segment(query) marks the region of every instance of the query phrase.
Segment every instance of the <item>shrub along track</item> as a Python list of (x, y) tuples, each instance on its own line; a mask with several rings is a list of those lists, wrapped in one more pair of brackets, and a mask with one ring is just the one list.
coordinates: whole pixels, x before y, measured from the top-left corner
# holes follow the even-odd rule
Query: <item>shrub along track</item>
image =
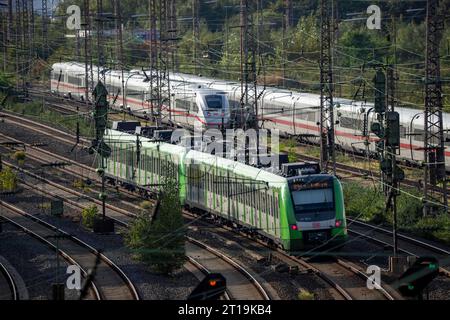
[[(367, 298), (371, 299), (376, 298), (391, 298), (388, 293), (376, 294), (372, 291), (366, 293), (365, 280), (365, 276), (358, 270), (354, 267), (350, 267), (344, 260), (323, 262), (322, 260), (319, 264), (318, 262), (308, 263), (304, 258), (296, 262), (305, 266), (314, 272), (331, 285), (346, 299), (357, 298)], [(94, 169), (67, 158), (55, 154), (32, 145), (28, 144), (28, 151), (29, 156), (36, 160), (47, 162), (55, 158), (72, 164), (73, 167), (61, 169), (69, 173), (80, 175), (80, 170), (87, 170), (93, 173)], [(353, 285), (356, 281), (359, 282), (359, 292), (355, 291), (351, 293), (345, 291), (345, 281), (340, 284), (338, 284), (336, 280), (346, 277), (353, 278), (353, 280), (347, 282)], [(67, 139), (56, 136), (51, 136), (65, 143), (71, 143)], [(34, 128), (32, 129), (40, 133), (48, 135), (48, 133), (41, 129)], [(112, 214), (108, 210), (107, 215), (115, 218), (117, 217)], [(99, 200), (89, 199), (89, 200), (100, 204)], [(47, 130), (46, 126), (40, 126), (46, 130)], [(72, 139), (75, 137), (69, 135)], [(93, 174), (94, 178), (97, 174)], [(13, 139), (17, 142), (19, 140)], [(120, 214), (124, 214), (122, 211)], [(333, 275), (339, 275), (337, 277)], [(58, 133), (61, 134), (60, 130)], [(14, 121), (15, 123), (20, 124)]]
[[(195, 267), (202, 266), (199, 271), (210, 270), (213, 272), (221, 272), (226, 276), (228, 283), (228, 297), (235, 299), (267, 300), (271, 297), (266, 293), (264, 288), (249, 271), (225, 255), (214, 249), (192, 238), (187, 238), (188, 242), (186, 245), (187, 255)], [(17, 166), (4, 160), (3, 163), (26, 175), (33, 180), (21, 183), (28, 189), (52, 197), (62, 200), (67, 204), (73, 207), (80, 209), (86, 208), (94, 204), (101, 210), (101, 201), (98, 200), (42, 177), (28, 170)], [(109, 204), (107, 204), (106, 215), (120, 225), (127, 228), (132, 221), (136, 216), (128, 211)], [(37, 183), (45, 184), (41, 190), (34, 189)]]

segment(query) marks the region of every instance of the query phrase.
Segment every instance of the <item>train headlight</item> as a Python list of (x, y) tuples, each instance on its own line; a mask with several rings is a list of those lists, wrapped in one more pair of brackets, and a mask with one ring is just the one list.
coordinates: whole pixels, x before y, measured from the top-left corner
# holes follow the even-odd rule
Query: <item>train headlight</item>
[(336, 228), (338, 228), (342, 226), (343, 225), (343, 221), (341, 220), (336, 220), (335, 225)]
[(291, 230), (296, 231), (298, 230), (298, 226), (295, 224), (293, 225), (291, 225)]

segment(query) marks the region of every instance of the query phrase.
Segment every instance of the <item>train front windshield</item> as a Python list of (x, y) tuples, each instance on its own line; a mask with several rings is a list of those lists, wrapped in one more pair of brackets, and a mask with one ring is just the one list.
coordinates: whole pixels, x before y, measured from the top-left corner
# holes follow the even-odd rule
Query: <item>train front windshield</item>
[(306, 177), (290, 183), (291, 195), (295, 212), (296, 220), (300, 222), (307, 222), (333, 219), (335, 215), (334, 211), (335, 207), (333, 183), (333, 179), (329, 177)]
[(224, 105), (223, 100), (223, 96), (219, 95), (209, 95), (205, 97), (205, 99), (207, 104), (207, 108), (211, 110), (215, 110), (222, 109)]

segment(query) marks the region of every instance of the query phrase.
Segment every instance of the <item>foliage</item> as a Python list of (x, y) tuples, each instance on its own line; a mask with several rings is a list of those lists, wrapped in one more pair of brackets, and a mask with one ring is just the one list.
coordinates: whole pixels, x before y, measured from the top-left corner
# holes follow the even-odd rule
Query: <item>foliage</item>
[(175, 270), (179, 268), (184, 264), (185, 258), (184, 238), (185, 233), (179, 200), (179, 190), (176, 181), (167, 178), (160, 199), (160, 204), (159, 211), (155, 220), (150, 214), (154, 208), (146, 203), (142, 204), (143, 209), (131, 226), (129, 231), (125, 238), (127, 246), (134, 250), (138, 258), (151, 266), (155, 270), (166, 275), (170, 275)]
[(26, 153), (23, 151), (16, 151), (13, 155), (13, 159), (17, 161), (20, 165), (24, 165), (23, 164), (26, 158)]
[[(398, 227), (402, 230), (416, 234), (429, 238), (436, 239), (450, 243), (450, 219), (447, 213), (442, 213), (436, 216), (431, 216), (423, 217), (423, 205), (420, 194), (413, 190), (405, 190), (397, 199), (397, 213)], [(383, 193), (376, 188), (364, 186), (358, 183), (351, 182), (349, 183), (344, 183), (344, 193), (347, 215), (355, 217), (378, 224), (392, 224), (392, 213), (385, 214), (385, 197)]]
[[(260, 54), (257, 59), (258, 81), (269, 85), (284, 85), (290, 89), (319, 93), (320, 19), (319, 0), (294, 0), (294, 19), (291, 27), (283, 30), (284, 0), (261, 1), (261, 16), (254, 15), (255, 21), (262, 20), (257, 26), (258, 36), (257, 47)], [(178, 71), (192, 73), (238, 81), (240, 77), (240, 25), (239, 7), (231, 0), (201, 1), (200, 11), (200, 38), (196, 40), (198, 51), (197, 61), (193, 61), (194, 43), (192, 25), (192, 4), (189, 0), (177, 2), (178, 30)], [(374, 59), (381, 63), (392, 62), (394, 51), (387, 36), (390, 19), (383, 17), (381, 30), (367, 30), (365, 18), (368, 3), (364, 1), (339, 1), (337, 14), (340, 18), (337, 35), (337, 45), (334, 52), (336, 71), (336, 93), (345, 98), (373, 101), (373, 91), (371, 87), (374, 71), (369, 63)], [(425, 52), (425, 14), (407, 9), (423, 9), (423, 2), (404, 1), (396, 4), (396, 62), (398, 66), (398, 100), (403, 104), (419, 107), (423, 106), (423, 84)], [(149, 19), (141, 15), (148, 12), (148, 1), (124, 0), (120, 2), (124, 28), (124, 64), (128, 70), (149, 65), (149, 46), (137, 38), (133, 31), (148, 29)], [(77, 52), (75, 38), (65, 37), (66, 32), (61, 32), (61, 19), (54, 19), (47, 32), (49, 56), (45, 58), (41, 44), (35, 46), (39, 67), (28, 75), (29, 79), (46, 81), (51, 64), (60, 61), (81, 60)], [(449, 89), (450, 66), (449, 51), (450, 28), (447, 21), (443, 32), (441, 53), (442, 75), (444, 91)], [(115, 37), (104, 37), (107, 64), (113, 66), (117, 64)], [(84, 11), (83, 0), (62, 0), (58, 3), (56, 17), (65, 17), (67, 6), (77, 4)], [(383, 13), (390, 12), (390, 1), (376, 1)], [(7, 61), (14, 61), (16, 54), (14, 46), (7, 49)], [(42, 22), (39, 14), (36, 18), (36, 35), (42, 35)], [(103, 12), (114, 12), (113, 2), (103, 2)], [(450, 112), (450, 95), (444, 95), (444, 109)], [(7, 65), (7, 74), (15, 74), (15, 63)], [(92, 48), (93, 64), (97, 63), (97, 49), (95, 44)], [(104, 25), (107, 30), (116, 27), (113, 18)], [(91, 0), (90, 6), (91, 12), (96, 12), (96, 2)], [(10, 84), (20, 80), (19, 76), (5, 80)], [(442, 8), (448, 7), (450, 0), (441, 0)], [(349, 13), (362, 13), (349, 20)], [(363, 83), (365, 90), (358, 90)], [(0, 86), (4, 81), (0, 74)]]
[(99, 215), (99, 211), (96, 205), (92, 205), (92, 206), (87, 207), (82, 210), (82, 222), (85, 227), (89, 228), (93, 228), (95, 218)]
[(286, 143), (287, 144), (281, 143), (280, 147), (280, 151), (287, 152), (288, 156), (288, 159), (290, 163), (296, 162), (298, 158), (297, 157), (296, 145), (295, 140), (291, 139)]
[(308, 300), (315, 300), (315, 296), (314, 293), (308, 291), (301, 288), (298, 294), (298, 299), (303, 301)]
[(75, 179), (72, 184), (73, 187), (79, 189), (83, 190), (85, 192), (89, 192), (90, 190), (90, 189), (87, 185), (83, 179)]
[(383, 221), (384, 199), (383, 193), (374, 188), (360, 186), (360, 184), (351, 182), (351, 183), (344, 183), (344, 196), (347, 215), (378, 223)]
[(16, 191), (18, 181), (16, 173), (13, 172), (11, 168), (7, 167), (2, 171), (0, 173), (0, 191), (5, 192), (12, 192)]
[(149, 211), (153, 209), (153, 204), (149, 201), (143, 201), (140, 203), (140, 207), (144, 210), (143, 211), (151, 212)]
[[(27, 103), (9, 103), (6, 107), (7, 110), (23, 115), (32, 117), (37, 118), (42, 122), (46, 122), (53, 125), (57, 124), (59, 126), (64, 129), (68, 130), (72, 132), (76, 132), (77, 121), (76, 117), (68, 117), (58, 112), (42, 106), (42, 102), (31, 102)], [(80, 126), (80, 134), (83, 136), (89, 137), (93, 136), (93, 127), (88, 119), (81, 117), (78, 119)]]
[(11, 78), (7, 77), (7, 75), (3, 73), (0, 73), (0, 91), (1, 91), (7, 88), (12, 86)]

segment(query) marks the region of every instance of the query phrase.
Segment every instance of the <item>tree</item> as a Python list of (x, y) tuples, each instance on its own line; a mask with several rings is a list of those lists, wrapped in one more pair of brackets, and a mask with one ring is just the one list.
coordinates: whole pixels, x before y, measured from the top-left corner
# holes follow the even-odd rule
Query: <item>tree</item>
[(185, 232), (179, 198), (179, 191), (177, 181), (171, 178), (166, 177), (163, 189), (159, 198), (160, 204), (155, 216), (152, 216), (154, 207), (143, 209), (133, 223), (125, 239), (127, 245), (136, 252), (138, 259), (148, 264), (157, 271), (169, 276), (174, 271), (182, 266), (185, 260), (185, 249), (184, 245), (185, 237)]

